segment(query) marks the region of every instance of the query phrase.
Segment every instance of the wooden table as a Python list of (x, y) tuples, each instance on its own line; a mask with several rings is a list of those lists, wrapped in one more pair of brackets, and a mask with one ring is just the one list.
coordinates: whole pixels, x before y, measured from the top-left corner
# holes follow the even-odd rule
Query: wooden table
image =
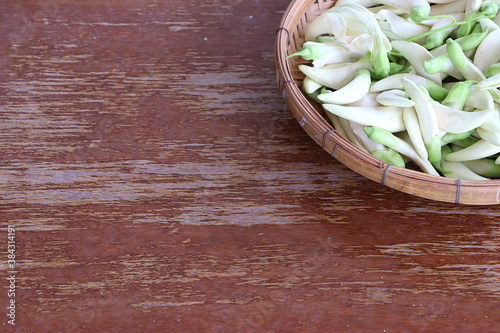
[[(288, 110), (276, 85), (273, 56), (275, 31), (289, 0), (222, 1), (140, 0), (114, 1), (52, 0), (5, 0), (1, 2), (0, 108), (0, 189), (2, 268), (2, 332), (487, 332), (498, 332), (500, 321), (500, 206), (467, 206), (434, 202), (398, 192), (355, 174), (327, 154), (307, 136)], [(8, 261), (9, 240), (15, 243), (13, 267)], [(15, 326), (9, 324), (10, 304), (15, 301)]]

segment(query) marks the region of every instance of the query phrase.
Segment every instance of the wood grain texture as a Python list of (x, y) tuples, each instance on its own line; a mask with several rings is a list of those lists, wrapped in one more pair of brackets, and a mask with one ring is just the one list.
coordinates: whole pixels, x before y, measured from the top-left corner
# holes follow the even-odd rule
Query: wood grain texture
[(276, 28), (289, 1), (284, 0), (138, 1), (5, 0), (0, 2), (0, 197), (2, 272), (6, 276), (7, 224), (15, 224), (17, 276), (15, 328), (7, 323), (7, 281), (0, 292), (2, 332), (445, 332), (493, 332), (499, 327), (500, 277), (500, 207), (463, 206), (433, 202), (397, 192), (353, 173), (320, 149), (298, 125), (284, 103), (275, 83), (273, 47)]

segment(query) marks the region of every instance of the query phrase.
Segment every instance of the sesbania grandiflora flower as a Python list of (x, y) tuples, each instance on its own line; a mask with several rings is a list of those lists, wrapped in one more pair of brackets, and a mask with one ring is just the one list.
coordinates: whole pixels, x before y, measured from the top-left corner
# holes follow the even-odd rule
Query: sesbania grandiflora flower
[(425, 77), (439, 85), (442, 85), (441, 75), (437, 73), (431, 74), (426, 71), (423, 65), (425, 61), (429, 61), (433, 58), (432, 54), (425, 48), (421, 45), (414, 42), (410, 42), (403, 40), (396, 40), (391, 42), (393, 48), (399, 52), (407, 59), (418, 75)]
[(480, 159), (469, 161), (462, 162), (470, 169), (476, 173), (485, 177), (498, 178), (500, 177), (500, 165), (496, 164), (493, 159), (487, 158)]
[(482, 71), (484, 72), (492, 66), (500, 61), (500, 30), (495, 30), (488, 34), (482, 41), (477, 48), (474, 56), (473, 63), (476, 66)]
[(478, 81), (482, 81), (485, 77), (481, 70), (479, 70), (465, 54), (460, 45), (452, 39), (448, 38), (446, 43), (447, 47), (447, 52), (456, 67), (464, 77), (465, 79), (469, 80)]
[(347, 104), (353, 103), (358, 101), (368, 94), (371, 82), (370, 72), (366, 69), (361, 69), (356, 72), (354, 79), (348, 83), (343, 87), (335, 91), (331, 92), (323, 93), (318, 95), (318, 99), (324, 103)]
[(392, 11), (387, 9), (383, 9), (376, 13), (376, 17), (379, 21), (381, 27), (383, 31), (389, 38), (396, 39), (407, 39), (412, 37), (416, 35), (420, 35), (425, 33), (429, 31), (430, 27), (420, 24), (414, 22), (402, 16), (398, 15)]
[(321, 42), (309, 41), (305, 43), (300, 51), (288, 56), (287, 58), (299, 56), (306, 60), (312, 60), (312, 65), (315, 67), (322, 67), (328, 64), (348, 62), (354, 62), (364, 57), (367, 53), (355, 49), (344, 43), (342, 43), (336, 40), (331, 40), (333, 41)]
[(371, 70), (371, 65), (368, 61), (361, 59), (356, 62), (348, 63), (339, 63), (329, 64), (319, 68), (301, 64), (297, 67), (308, 77), (326, 87), (337, 90), (342, 88), (356, 77), (357, 72), (362, 69), (366, 69)]
[(483, 139), (482, 139), (467, 147), (460, 150), (455, 151), (445, 156), (446, 161), (469, 161), (484, 158), (500, 153), (500, 146), (495, 145)]
[(403, 118), (403, 108), (399, 107), (379, 106), (369, 107), (345, 106), (326, 103), (322, 105), (325, 110), (338, 116), (358, 123), (365, 126), (377, 126), (391, 132), (399, 132), (406, 129)]
[(428, 154), (429, 161), (434, 165), (441, 161), (441, 142), (439, 134), (439, 129), (438, 120), (431, 101), (421, 88), (413, 82), (406, 78), (402, 78), (402, 82), (406, 92), (415, 103), (414, 107), (418, 117), (421, 132)]
[(368, 126), (364, 128), (364, 129), (369, 138), (374, 141), (382, 144), (408, 157), (414, 161), (421, 169), (430, 174), (435, 175), (439, 175), (433, 165), (427, 160), (422, 159), (415, 150), (412, 145), (405, 141), (399, 138), (390, 132), (379, 127), (373, 126)]
[(390, 70), (388, 52), (391, 51), (391, 45), (388, 38), (382, 31), (375, 15), (366, 8), (360, 5), (348, 3), (335, 6), (318, 17), (307, 29), (305, 37), (306, 41), (312, 41), (318, 36), (324, 34), (332, 34), (339, 40), (348, 44), (353, 45), (361, 51), (369, 53), (374, 72), (379, 77), (384, 77), (388, 75)]
[(443, 158), (441, 162), (442, 168), (447, 171), (443, 173), (444, 176), (449, 178), (467, 180), (488, 180), (488, 179), (476, 173), (463, 163), (459, 161), (450, 161), (446, 160), (446, 156), (452, 152), (451, 148), (446, 145), (442, 147), (442, 154)]
[(431, 103), (434, 108), (440, 129), (448, 133), (456, 133), (456, 134), (470, 131), (482, 125), (490, 119), (496, 111), (493, 109), (483, 110), (468, 112), (464, 111), (433, 101)]

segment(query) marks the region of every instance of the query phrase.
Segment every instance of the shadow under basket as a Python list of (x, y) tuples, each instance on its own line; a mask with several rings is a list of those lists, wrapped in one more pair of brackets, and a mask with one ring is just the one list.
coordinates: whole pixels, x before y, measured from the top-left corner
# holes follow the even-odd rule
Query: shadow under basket
[(350, 169), (367, 178), (399, 191), (427, 199), (445, 202), (475, 205), (492, 205), (500, 203), (500, 180), (479, 181), (461, 180), (432, 175), (416, 170), (394, 166), (378, 159), (362, 150), (340, 135), (334, 128), (325, 115), (320, 105), (307, 98), (300, 89), (304, 75), (297, 67), (301, 64), (310, 63), (299, 57), (293, 57), (287, 60), (287, 56), (300, 50), (305, 41), (304, 37), (306, 29), (312, 21), (335, 4), (337, 0), (293, 0), (286, 10), (276, 32), (275, 49), (275, 63), (277, 84), (288, 106), (299, 123), (309, 136), (329, 154)]

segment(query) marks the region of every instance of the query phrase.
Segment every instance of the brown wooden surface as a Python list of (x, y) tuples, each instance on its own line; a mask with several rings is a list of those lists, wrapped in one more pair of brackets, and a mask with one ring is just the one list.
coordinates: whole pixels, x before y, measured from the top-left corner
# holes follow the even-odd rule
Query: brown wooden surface
[[(50, 0), (39, 1), (3, 0), (1, 4), (0, 89), (0, 169), (2, 281), (0, 296), (1, 332), (497, 332), (500, 324), (500, 206), (464, 206), (434, 202), (398, 192), (359, 176), (333, 159), (308, 137), (288, 110), (276, 86), (273, 58), (274, 35), (288, 0), (223, 1), (139, 0), (114, 1)], [(16, 328), (7, 323), (7, 224), (16, 225)]]

